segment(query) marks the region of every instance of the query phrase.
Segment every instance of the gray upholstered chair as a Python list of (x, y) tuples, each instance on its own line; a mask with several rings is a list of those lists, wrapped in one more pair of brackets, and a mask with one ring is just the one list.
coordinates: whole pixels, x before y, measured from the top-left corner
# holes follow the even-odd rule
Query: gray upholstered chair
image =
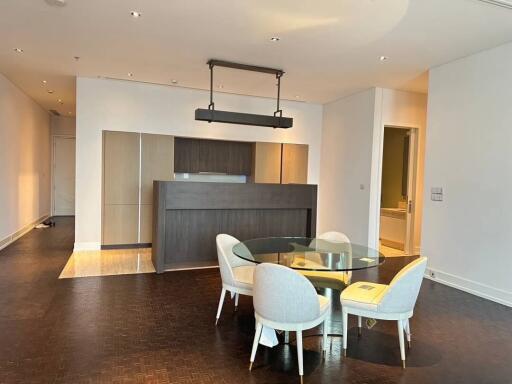
[(309, 280), (297, 272), (289, 268), (279, 265), (264, 263), (256, 267), (254, 277), (253, 299), (256, 322), (256, 330), (250, 360), (250, 369), (252, 368), (263, 326), (279, 330), (296, 331), (296, 337), (299, 373), (301, 380), (303, 376), (303, 360), (302, 331), (315, 327), (324, 322), (323, 333), (323, 352), (325, 353), (327, 346), (327, 331), (324, 323), (330, 312), (330, 299), (317, 294), (315, 289)]
[(347, 345), (347, 326), (349, 314), (357, 315), (359, 328), (361, 324), (361, 317), (366, 317), (384, 320), (396, 320), (398, 325), (398, 332), (402, 364), (405, 369), (404, 331), (410, 347), (411, 336), (409, 320), (413, 315), (413, 311), (419, 292), (427, 263), (427, 257), (420, 257), (400, 270), (389, 285), (366, 282), (358, 282), (351, 285), (340, 294), (343, 317), (343, 343), (344, 355), (346, 355)]
[(222, 283), (222, 289), (216, 317), (216, 324), (217, 324), (221, 313), (226, 292), (228, 291), (235, 295), (235, 311), (237, 308), (240, 294), (252, 296), (253, 284), (253, 276), (255, 264), (240, 258), (233, 254), (232, 247), (240, 242), (232, 236), (225, 234), (219, 234), (216, 238), (217, 251)]
[[(301, 260), (299, 258), (293, 262), (302, 262), (306, 265), (309, 264), (314, 268), (315, 264), (319, 266), (319, 270), (311, 271), (302, 270), (300, 273), (307, 277), (318, 288), (328, 288), (340, 290), (340, 291), (350, 284), (352, 275), (351, 271), (344, 272), (322, 271), (321, 270), (322, 261), (320, 259), (321, 256), (313, 252), (307, 256), (307, 260)], [(350, 240), (345, 234), (340, 232), (330, 231), (318, 235), (316, 239), (312, 241), (310, 246), (313, 248), (325, 241), (332, 243), (346, 244), (346, 250), (349, 255), (347, 262), (351, 264), (351, 257), (352, 249)]]

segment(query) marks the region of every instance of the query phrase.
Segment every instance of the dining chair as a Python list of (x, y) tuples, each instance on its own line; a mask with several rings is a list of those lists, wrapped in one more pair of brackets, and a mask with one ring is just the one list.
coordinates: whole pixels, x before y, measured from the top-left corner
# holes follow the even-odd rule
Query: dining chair
[(221, 313), (225, 297), (226, 291), (228, 291), (235, 296), (235, 312), (238, 307), (239, 294), (252, 296), (253, 288), (253, 276), (255, 267), (253, 263), (242, 259), (233, 254), (232, 247), (240, 242), (235, 237), (225, 234), (219, 234), (216, 238), (216, 242), (220, 271), (222, 282), (222, 289), (217, 312), (215, 325), (217, 324)]
[(263, 326), (279, 330), (296, 332), (296, 339), (299, 373), (302, 384), (303, 372), (303, 358), (302, 331), (315, 327), (323, 322), (323, 355), (327, 348), (327, 330), (324, 322), (330, 313), (330, 299), (317, 294), (315, 289), (309, 280), (297, 272), (285, 266), (267, 263), (262, 263), (255, 268), (254, 279), (253, 300), (256, 323), (256, 330), (250, 360), (250, 371), (254, 362)]
[[(311, 271), (301, 270), (300, 273), (301, 273), (314, 283), (315, 286), (319, 288), (330, 288), (342, 290), (351, 283), (352, 271), (345, 272), (337, 271), (323, 271), (319, 270)], [(321, 234), (311, 242), (310, 246), (313, 247), (319, 246), (322, 240), (334, 243), (343, 243), (347, 244), (347, 252), (348, 258), (346, 263), (351, 264), (350, 256), (351, 258), (352, 249), (350, 239), (343, 233), (334, 231), (330, 231)], [(321, 255), (312, 252), (307, 255), (307, 260), (305, 260), (305, 264), (309, 263), (313, 269), (316, 264), (320, 270), (322, 265)]]
[(427, 263), (427, 257), (420, 257), (403, 268), (398, 272), (389, 285), (379, 284), (368, 282), (359, 282), (352, 284), (342, 292), (340, 296), (343, 316), (343, 347), (345, 357), (347, 349), (347, 328), (349, 314), (358, 315), (359, 333), (361, 329), (361, 317), (385, 320), (397, 320), (402, 367), (405, 368), (404, 331), (410, 348), (411, 336), (409, 320), (413, 315), (413, 311), (419, 292)]

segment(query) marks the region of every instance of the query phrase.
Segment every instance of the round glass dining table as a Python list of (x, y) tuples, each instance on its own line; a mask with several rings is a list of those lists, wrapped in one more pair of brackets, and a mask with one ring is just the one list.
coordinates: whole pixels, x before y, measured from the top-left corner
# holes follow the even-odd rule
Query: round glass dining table
[(345, 272), (375, 267), (383, 263), (385, 258), (379, 251), (365, 246), (351, 243), (341, 243), (318, 238), (300, 237), (269, 237), (247, 240), (236, 244), (232, 250), (235, 255), (245, 260), (256, 263), (271, 263), (283, 265), (297, 270), (306, 271), (329, 272)]
[[(350, 283), (352, 271), (377, 267), (385, 262), (385, 257), (377, 250), (361, 245), (350, 243), (341, 243), (318, 238), (300, 237), (269, 237), (246, 240), (235, 245), (232, 249), (233, 253), (240, 258), (257, 264), (264, 263), (271, 263), (283, 265), (296, 270), (308, 278), (317, 289), (323, 290), (322, 294), (330, 297), (332, 305), (331, 317), (329, 323), (329, 336), (342, 336), (342, 329), (341, 308), (339, 298), (339, 291), (343, 290)], [(270, 341), (264, 345), (273, 346), (278, 342), (275, 336), (268, 336)], [(288, 333), (286, 333), (285, 342), (288, 341)]]

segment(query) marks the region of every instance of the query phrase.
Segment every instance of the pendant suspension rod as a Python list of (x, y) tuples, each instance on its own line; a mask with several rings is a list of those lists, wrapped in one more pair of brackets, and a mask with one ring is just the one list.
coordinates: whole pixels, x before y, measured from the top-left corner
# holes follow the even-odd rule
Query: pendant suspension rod
[(213, 63), (209, 63), (210, 73), (210, 105), (209, 103), (208, 109), (216, 109), (214, 108), (213, 95), (213, 71), (214, 65)]
[(277, 82), (277, 101), (276, 99), (277, 104), (277, 108), (275, 114), (274, 112), (274, 117), (277, 113), (278, 114), (281, 116), (282, 116), (282, 111), (280, 108), (280, 81), (282, 74), (283, 73), (278, 73), (276, 74)]

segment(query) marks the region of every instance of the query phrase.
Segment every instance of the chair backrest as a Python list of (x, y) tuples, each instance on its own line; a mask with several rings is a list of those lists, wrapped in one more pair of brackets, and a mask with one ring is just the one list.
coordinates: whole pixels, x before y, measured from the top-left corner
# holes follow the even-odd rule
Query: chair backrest
[(240, 243), (240, 241), (234, 237), (226, 234), (219, 234), (216, 238), (217, 251), (218, 255), (218, 259), (220, 270), (221, 276), (223, 283), (230, 285), (235, 285), (235, 281), (232, 269), (239, 266), (249, 265), (253, 265), (255, 264), (246, 261), (233, 254), (232, 249), (236, 244)]
[[(325, 232), (319, 235), (311, 242), (310, 246), (315, 247), (319, 244), (321, 247), (321, 241), (318, 240), (323, 240), (332, 243), (342, 243), (346, 244), (346, 251), (350, 254), (352, 253), (352, 249), (350, 241), (348, 237), (344, 233), (333, 231), (328, 231), (330, 232)], [(311, 262), (321, 265), (323, 264), (321, 256), (317, 253), (312, 252), (307, 254), (306, 258)], [(347, 262), (352, 266), (352, 261), (350, 257)]]
[(325, 240), (335, 243), (350, 243), (350, 239), (343, 233), (334, 231), (330, 231), (321, 234), (316, 238), (320, 239)]
[(301, 323), (317, 319), (320, 313), (320, 307), (318, 297), (315, 289), (309, 280), (297, 272), (285, 266), (267, 263), (262, 263), (256, 267), (254, 275), (253, 300), (255, 312), (260, 316), (268, 320), (283, 323)]
[(427, 257), (420, 257), (403, 268), (398, 273), (393, 279), (384, 293), (379, 305), (379, 310), (383, 312), (394, 313), (398, 313), (412, 311), (418, 296), (425, 271), (427, 263)]

